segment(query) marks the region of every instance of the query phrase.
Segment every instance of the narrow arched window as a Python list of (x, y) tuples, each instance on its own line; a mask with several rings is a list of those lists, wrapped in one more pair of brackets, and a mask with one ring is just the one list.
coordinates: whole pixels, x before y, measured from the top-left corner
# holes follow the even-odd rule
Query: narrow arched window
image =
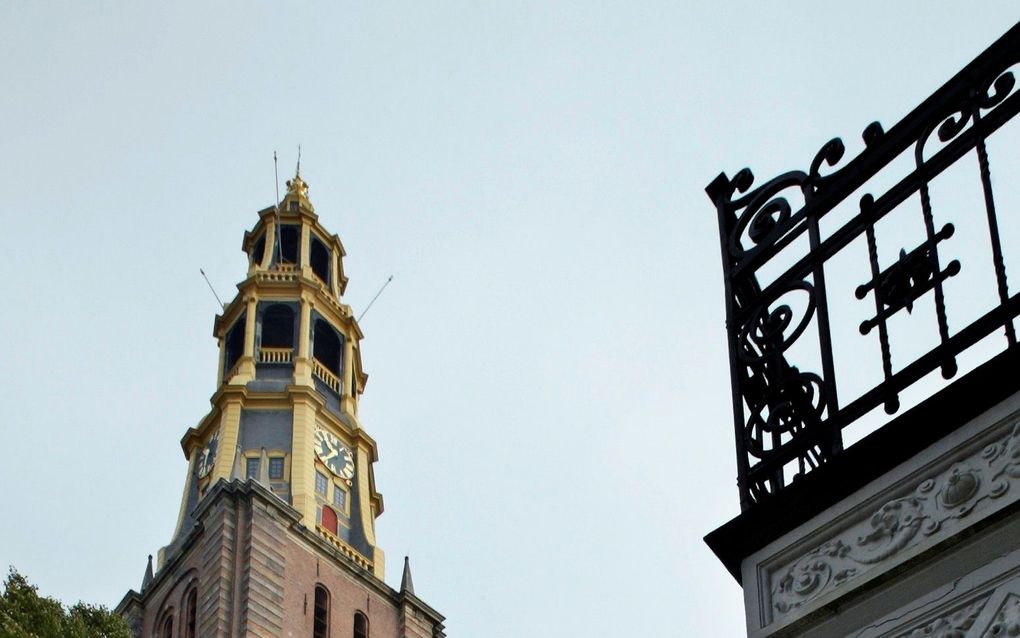
[(291, 307), (281, 304), (275, 304), (268, 307), (263, 314), (262, 323), (261, 346), (275, 348), (292, 348), (294, 344), (294, 312)]
[(185, 605), (184, 628), (184, 638), (196, 638), (197, 634), (197, 590), (193, 588), (187, 595)]
[(173, 638), (173, 617), (170, 613), (165, 619), (162, 625), (160, 633), (160, 638)]
[(353, 638), (368, 638), (369, 635), (368, 630), (368, 618), (360, 611), (355, 613), (354, 618), (354, 627)]
[(317, 585), (315, 589), (314, 602), (313, 638), (329, 638), (329, 595), (326, 589), (321, 585)]
[(322, 519), (321, 523), (322, 527), (329, 531), (333, 534), (336, 535), (338, 531), (338, 520), (335, 512), (331, 507), (323, 505), (322, 509), (321, 518)]
[(328, 285), (330, 281), (329, 275), (330, 271), (330, 253), (327, 247), (318, 238), (313, 235), (311, 238), (310, 255), (310, 264), (314, 273), (320, 280)]

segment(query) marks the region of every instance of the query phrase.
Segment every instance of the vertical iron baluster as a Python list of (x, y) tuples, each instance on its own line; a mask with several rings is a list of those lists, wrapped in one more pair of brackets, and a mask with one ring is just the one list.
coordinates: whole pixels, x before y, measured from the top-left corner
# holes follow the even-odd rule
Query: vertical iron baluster
[[(778, 386), (783, 385), (787, 373), (784, 368), (783, 356), (776, 343), (769, 341), (763, 341), (763, 348), (767, 347), (771, 350), (766, 365), (766, 369), (772, 372), (765, 375), (768, 380)], [(775, 467), (770, 480), (771, 487), (770, 492), (775, 494), (785, 485), (784, 466), (780, 463)], [(783, 447), (782, 435), (779, 431), (773, 430), (771, 434), (771, 454), (777, 453)], [(768, 403), (769, 419), (773, 418), (774, 411), (777, 407), (774, 399)], [(770, 314), (767, 307), (765, 312), (762, 316), (767, 318)], [(768, 329), (767, 326), (762, 326), (763, 331)], [(770, 397), (775, 397), (775, 393), (770, 393)]]
[[(892, 375), (891, 353), (886, 319), (883, 315), (884, 296), (880, 279), (881, 270), (879, 266), (874, 222), (869, 218), (866, 229), (866, 234), (870, 266), (872, 274), (873, 292), (878, 326), (884, 378), (887, 384)], [(894, 393), (885, 397), (885, 409), (888, 414), (894, 413), (899, 407), (898, 395)], [(874, 199), (869, 193), (863, 197), (860, 203), (861, 211), (870, 217)]]
[(747, 368), (740, 360), (740, 328), (735, 319), (737, 312), (736, 290), (732, 275), (733, 260), (729, 250), (729, 234), (736, 225), (737, 216), (726, 203), (731, 200), (734, 184), (722, 173), (706, 190), (717, 209), (724, 283), (729, 357), (730, 361), (731, 399), (733, 412), (737, 469), (737, 479), (741, 510), (748, 510), (753, 502), (748, 484), (749, 461), (744, 439), (746, 427), (745, 403), (742, 391), (742, 383), (746, 385)]
[[(938, 275), (941, 270), (938, 254), (937, 240), (935, 231), (927, 173), (925, 169), (923, 155), (923, 144), (918, 143), (915, 148), (915, 162), (920, 180), (920, 194), (923, 217), (927, 239), (930, 245), (929, 255), (930, 267), (934, 280), (933, 288), (936, 314), (940, 338), (940, 346), (944, 347), (949, 340), (949, 333), (942, 282)], [(941, 364), (942, 376), (946, 379), (953, 377), (957, 371), (957, 365), (954, 355), (949, 354), (944, 357)]]
[[(828, 312), (823, 259), (817, 259), (813, 274), (814, 293), (822, 368), (823, 384), (821, 391), (825, 393), (824, 397), (826, 406), (826, 423), (839, 408), (835, 378), (831, 334)], [(808, 217), (810, 252), (816, 255), (820, 241), (820, 234), (818, 219), (814, 214)], [(842, 450), (842, 441), (841, 432), (837, 427), (827, 426), (832, 431), (828, 433), (829, 453), (834, 454)]]
[[(1005, 308), (1009, 296), (1004, 262), (991, 183), (989, 163), (984, 136), (978, 135), (976, 148), (979, 164), (980, 174), (982, 183), (993, 256), (993, 264), (995, 272), (999, 297), (1001, 306)], [(1005, 332), (1009, 346), (1015, 346), (1017, 342), (1015, 331), (1012, 319), (1007, 314), (1004, 318)], [(980, 108), (976, 101), (973, 106), (973, 115), (975, 130), (980, 122)]]

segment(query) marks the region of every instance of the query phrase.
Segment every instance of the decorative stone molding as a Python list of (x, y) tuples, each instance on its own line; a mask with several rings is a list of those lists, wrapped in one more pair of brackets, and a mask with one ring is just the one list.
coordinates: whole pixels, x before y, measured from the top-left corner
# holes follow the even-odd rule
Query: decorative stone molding
[(996, 638), (1020, 636), (1020, 597), (1014, 594), (1010, 594), (1005, 599), (997, 612), (993, 621), (986, 631), (981, 638)]
[(986, 596), (980, 599), (954, 611), (929, 621), (905, 633), (898, 634), (896, 638), (965, 638), (990, 597)]
[[(991, 509), (990, 502), (1003, 496), (1020, 477), (1020, 422), (1016, 422), (1008, 435), (957, 461), (943, 471), (918, 483), (912, 493), (889, 500), (865, 519), (859, 521), (797, 559), (766, 571), (773, 617), (785, 615), (840, 588), (886, 562), (893, 562), (909, 549), (947, 537), (951, 532), (938, 534), (949, 524), (969, 516), (976, 509)], [(946, 633), (950, 637), (958, 634)]]

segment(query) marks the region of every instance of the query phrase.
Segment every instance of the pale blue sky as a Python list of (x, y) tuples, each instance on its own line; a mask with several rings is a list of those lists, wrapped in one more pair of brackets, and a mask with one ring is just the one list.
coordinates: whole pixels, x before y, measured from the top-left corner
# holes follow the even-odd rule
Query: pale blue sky
[(872, 119), (891, 125), (1020, 18), (1016, 2), (787, 3), (577, 2), (207, 3), (7, 2), (0, 6), (0, 144), (3, 154), (0, 254), (7, 256), (0, 329), (4, 520), (0, 527), (0, 566), (14, 564), (50, 595), (111, 604), (140, 583), (146, 556), (170, 540), (187, 467), (177, 442), (206, 412), (215, 381), (214, 302), (197, 270), (202, 266), (224, 297), (246, 269), (240, 238), (274, 197), (272, 151), (279, 150), (284, 178), (303, 144), (303, 172), (322, 223), (340, 235), (347, 249), (348, 303), (361, 310), (390, 273), (396, 278), (363, 322), (368, 383), (361, 418), (381, 447), (376, 477), (387, 506), (377, 525), (391, 584), (399, 583), (400, 558), (410, 553), (417, 592), (447, 616), (450, 637), (739, 636), (744, 631), (740, 590), (700, 539), (738, 511), (715, 213), (702, 189), (718, 173), (750, 165), (761, 178), (807, 165), (824, 141), (841, 134), (851, 147)]

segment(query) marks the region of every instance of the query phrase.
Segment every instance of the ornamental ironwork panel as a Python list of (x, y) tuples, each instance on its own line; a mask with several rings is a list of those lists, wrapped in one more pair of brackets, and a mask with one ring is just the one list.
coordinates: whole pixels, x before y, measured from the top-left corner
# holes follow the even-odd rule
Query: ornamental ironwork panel
[[(847, 162), (844, 142), (838, 137), (824, 144), (805, 170), (790, 171), (755, 187), (753, 173), (746, 167), (731, 178), (722, 173), (705, 189), (717, 209), (726, 296), (726, 308), (741, 504), (746, 509), (843, 450), (843, 429), (880, 406), (890, 415), (900, 409), (901, 393), (935, 371), (947, 380), (957, 375), (959, 357), (980, 342), (985, 349), (989, 335), (998, 335), (998, 350), (1017, 347), (1014, 319), (1020, 314), (1020, 295), (1010, 294), (987, 141), (1020, 111), (1020, 97), (1015, 74), (1020, 68), (1020, 27), (1019, 23), (887, 132), (877, 121), (863, 129), (863, 150)], [(982, 226), (981, 258), (965, 266), (994, 280), (995, 298), (965, 322), (951, 322), (947, 316), (947, 288), (964, 268), (954, 236), (962, 226)], [(974, 158), (981, 196), (966, 210), (939, 211), (939, 216), (952, 215), (955, 223), (936, 223), (937, 200), (931, 182), (964, 158)], [(845, 403), (840, 403), (834, 357), (849, 349), (855, 357), (874, 357), (882, 373)], [(891, 320), (904, 314), (927, 317), (938, 337), (918, 355), (899, 356), (890, 332)], [(834, 302), (866, 304), (867, 316), (856, 328), (856, 342), (834, 344), (831, 312)], [(908, 227), (910, 221), (923, 231), (891, 257), (882, 258), (883, 229)], [(826, 285), (834, 260), (859, 257), (865, 276), (849, 287), (844, 278)], [(1020, 152), (997, 164), (999, 179), (1013, 181)], [(892, 186), (873, 192), (873, 177), (895, 172)], [(843, 202), (851, 202), (852, 211), (821, 222)], [(792, 350), (806, 355), (797, 366)], [(1003, 213), (1015, 219), (1020, 211), (1010, 209)], [(850, 244), (865, 246), (851, 255)], [(903, 240), (897, 232), (891, 242)]]

